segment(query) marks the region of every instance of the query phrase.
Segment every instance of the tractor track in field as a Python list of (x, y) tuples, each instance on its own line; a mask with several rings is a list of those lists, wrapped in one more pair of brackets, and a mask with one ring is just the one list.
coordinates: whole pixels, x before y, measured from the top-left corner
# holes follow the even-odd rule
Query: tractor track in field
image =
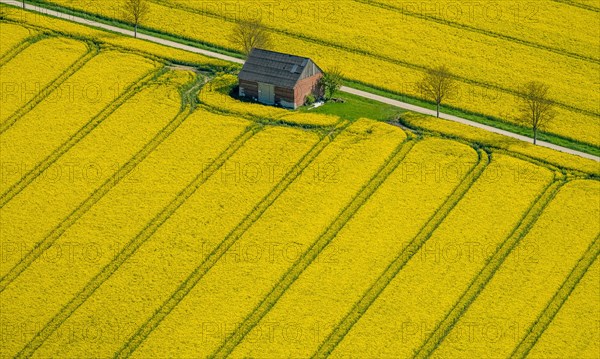
[(209, 166), (205, 168), (182, 190), (176, 195), (170, 203), (166, 206), (116, 255), (114, 259), (89, 281), (82, 290), (69, 301), (20, 352), (16, 357), (23, 358), (30, 357), (88, 298), (92, 296), (97, 289), (116, 272), (123, 263), (136, 252), (139, 247), (158, 230), (160, 226), (169, 219), (176, 210), (182, 205), (215, 173), (222, 167), (224, 163), (246, 143), (249, 139), (262, 130), (263, 126), (254, 124), (247, 127), (245, 131), (236, 138)]
[(438, 17), (412, 11), (408, 9), (385, 3), (382, 3), (375, 0), (352, 0), (352, 1), (370, 6), (377, 7), (387, 10), (397, 12), (403, 15), (437, 23), (443, 25), (467, 31), (494, 38), (497, 38), (526, 46), (551, 52), (560, 55), (597, 64), (600, 64), (600, 59), (595, 58), (566, 50), (549, 46), (504, 34), (452, 21), (443, 19)]
[(0, 209), (16, 196), (44, 172), (48, 168), (67, 152), (76, 145), (107, 118), (137, 93), (140, 89), (146, 85), (156, 76), (162, 71), (152, 70), (127, 87), (124, 92), (107, 106), (94, 116), (65, 142), (53, 151), (52, 153), (39, 163), (23, 177), (0, 196)]
[(551, 323), (578, 284), (598, 257), (600, 253), (600, 234), (592, 242), (586, 251), (544, 309), (528, 330), (526, 334), (512, 353), (510, 357), (522, 359), (527, 357), (528, 354)]
[(30, 46), (43, 39), (50, 37), (50, 36), (44, 33), (39, 33), (32, 36), (27, 37), (1, 57), (0, 58), (0, 67), (4, 66), (7, 63), (19, 54)]
[[(343, 44), (316, 38), (306, 35), (276, 28), (269, 26), (264, 26), (268, 31), (300, 40), (311, 43), (369, 57), (411, 69), (423, 72), (430, 70), (429, 67), (394, 58), (387, 55), (379, 54), (370, 51), (357, 48), (353, 48)], [(151, 2), (161, 6), (179, 9), (179, 10), (198, 15), (207, 16), (235, 24), (236, 20), (228, 17), (212, 12), (208, 10), (204, 11), (175, 2), (171, 0), (148, 0)], [(455, 79), (466, 84), (477, 86), (486, 89), (491, 89), (514, 96), (521, 96), (520, 92), (514, 89), (506, 88), (500, 85), (473, 79), (462, 76), (454, 75)], [(600, 112), (588, 109), (577, 107), (561, 101), (555, 101), (555, 106), (571, 111), (594, 117), (599, 116)]]
[(439, 323), (417, 351), (414, 358), (428, 358), (442, 342), (469, 307), (477, 298), (515, 247), (529, 232), (529, 231), (537, 221), (540, 215), (544, 210), (552, 201), (562, 187), (568, 181), (559, 173), (557, 173), (553, 182), (550, 183), (532, 204), (521, 220), (504, 242), (500, 245), (492, 256), (488, 259), (486, 264), (483, 268), (473, 279), (460, 298), (446, 315)]
[(564, 4), (575, 7), (594, 12), (599, 13), (600, 13), (600, 8), (599, 8), (589, 5), (582, 4), (574, 1), (568, 0), (550, 0), (559, 3)]
[(56, 90), (60, 86), (92, 59), (99, 53), (99, 48), (93, 44), (88, 44), (88, 51), (69, 66), (56, 78), (48, 84), (38, 93), (26, 103), (18, 109), (4, 121), (0, 125), (0, 135), (4, 133), (9, 129), (21, 118), (34, 108)]
[(335, 327), (321, 344), (317, 350), (313, 357), (318, 358), (326, 357), (333, 351), (355, 324), (382, 293), (389, 284), (432, 235), (446, 217), (462, 199), (472, 186), (476, 182), (487, 167), (490, 162), (490, 158), (486, 152), (480, 150), (478, 163), (470, 170), (443, 203), (429, 219), (412, 240), (395, 258), (378, 278), (363, 295), (359, 301), (355, 303), (353, 307)]
[(342, 121), (318, 142), (301, 158), (297, 164), (290, 169), (282, 179), (253, 209), (245, 218), (241, 220), (202, 262), (179, 286), (171, 295), (119, 350), (114, 356), (121, 358), (129, 357), (151, 333), (187, 295), (204, 276), (219, 260), (229, 249), (262, 215), (286, 190), (305, 170), (324, 149), (342, 132), (352, 123), (347, 121)]
[(339, 213), (333, 221), (310, 247), (286, 272), (272, 289), (234, 331), (211, 356), (219, 358), (228, 356), (233, 350), (273, 307), (285, 292), (319, 255), (326, 246), (331, 242), (354, 215), (360, 209), (402, 162), (418, 141), (409, 137), (389, 156), (385, 163), (379, 168), (377, 172), (355, 195), (350, 201)]
[(65, 218), (57, 225), (39, 242), (26, 254), (20, 260), (11, 270), (0, 279), (0, 294), (30, 265), (38, 258), (69, 228), (86, 213), (107, 193), (113, 188), (178, 128), (183, 122), (189, 116), (190, 112), (182, 110), (165, 126), (141, 149), (122, 166), (118, 169), (99, 187), (94, 190), (91, 195), (83, 201)]

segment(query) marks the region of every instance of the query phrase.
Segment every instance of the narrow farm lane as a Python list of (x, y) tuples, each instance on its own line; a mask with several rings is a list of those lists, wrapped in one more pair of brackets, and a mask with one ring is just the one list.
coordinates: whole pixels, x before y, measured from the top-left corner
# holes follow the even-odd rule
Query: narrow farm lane
[[(340, 89), (345, 92), (383, 103), (401, 108), (410, 111), (424, 114), (432, 116), (436, 116), (436, 111), (399, 101), (367, 92), (344, 86)], [(448, 114), (440, 113), (440, 118), (482, 129), (487, 131), (506, 136), (527, 142), (532, 142), (531, 138), (493, 127)], [(600, 161), (600, 157), (574, 150), (547, 142), (538, 140), (537, 143), (540, 146), (598, 161)]]
[[(26, 9), (32, 11), (63, 19), (129, 36), (133, 36), (135, 32), (118, 27), (109, 25), (68, 14), (29, 4), (26, 4)], [(196, 53), (234, 63), (243, 64), (244, 60), (233, 57), (168, 40), (153, 36), (138, 33), (138, 38), (170, 47)], [(356, 89), (344, 86), (341, 91), (418, 113), (435, 116), (435, 111)], [(527, 142), (531, 142), (531, 138), (493, 127), (448, 114), (441, 113), (440, 117), (444, 119), (460, 123)], [(600, 157), (556, 145), (543, 141), (538, 141), (538, 145), (544, 147), (570, 154), (594, 160), (600, 162)], [(18, 7), (22, 7), (22, 2), (13, 0), (0, 0), (0, 2), (6, 4)]]

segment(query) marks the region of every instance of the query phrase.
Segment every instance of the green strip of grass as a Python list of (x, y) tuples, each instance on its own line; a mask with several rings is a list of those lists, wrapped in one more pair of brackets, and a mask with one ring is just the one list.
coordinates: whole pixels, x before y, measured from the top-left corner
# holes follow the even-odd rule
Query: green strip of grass
[(398, 116), (407, 111), (397, 107), (381, 103), (373, 100), (350, 94), (340, 92), (336, 96), (336, 98), (344, 100), (344, 103), (329, 102), (319, 107), (312, 109), (305, 107), (300, 108), (299, 111), (310, 113), (324, 114), (337, 116), (342, 119), (353, 121), (361, 118), (365, 118), (387, 122), (394, 119)]

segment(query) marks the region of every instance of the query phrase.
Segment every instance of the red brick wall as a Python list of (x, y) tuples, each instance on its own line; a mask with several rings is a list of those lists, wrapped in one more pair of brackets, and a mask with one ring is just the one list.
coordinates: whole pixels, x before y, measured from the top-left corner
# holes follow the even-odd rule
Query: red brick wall
[(318, 97), (322, 94), (319, 87), (319, 82), (323, 75), (319, 73), (313, 76), (300, 80), (296, 85), (294, 89), (295, 91), (295, 103), (297, 107), (304, 105), (306, 96), (312, 93)]

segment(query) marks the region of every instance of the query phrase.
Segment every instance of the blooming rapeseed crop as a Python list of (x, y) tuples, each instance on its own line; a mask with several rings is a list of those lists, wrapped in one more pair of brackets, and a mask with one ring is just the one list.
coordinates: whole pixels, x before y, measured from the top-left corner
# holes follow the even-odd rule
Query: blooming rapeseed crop
[(63, 38), (52, 38), (41, 40), (25, 49), (6, 64), (0, 68), (2, 75), (2, 86), (0, 96), (0, 123), (6, 121), (9, 116), (39, 93), (51, 82), (86, 52), (86, 45), (79, 41)]
[[(16, 323), (22, 318), (35, 318), (35, 326), (43, 325), (83, 288), (85, 284), (111, 260), (149, 221), (197, 175), (201, 174), (208, 162), (226, 148), (231, 141), (243, 131), (248, 124), (246, 121), (216, 115), (200, 110), (193, 114), (159, 147), (137, 166), (135, 170), (106, 194), (101, 201), (65, 232), (44, 255), (30, 265), (24, 273), (2, 293), (3, 302), (2, 323)], [(124, 337), (114, 337), (121, 328), (121, 323), (108, 322), (102, 328), (104, 335), (98, 339), (97, 345), (120, 345)], [(153, 108), (151, 102), (140, 102), (152, 98), (146, 96), (137, 98), (139, 104)], [(158, 96), (160, 92), (153, 91), (147, 95)], [(28, 286), (33, 280), (38, 284), (34, 287)], [(91, 353), (93, 349), (85, 348), (85, 352)], [(83, 333), (77, 332), (78, 338)], [(74, 338), (62, 337), (67, 340)]]
[(600, 350), (600, 344), (597, 339), (600, 334), (600, 330), (597, 319), (600, 315), (600, 303), (598, 299), (600, 295), (600, 262), (597, 258), (595, 264), (590, 267), (587, 272), (539, 340), (527, 356), (534, 359), (542, 359), (552, 357), (567, 357), (572, 356), (580, 358), (593, 358)]
[(282, 177), (316, 141), (316, 136), (306, 132), (288, 128), (276, 127), (264, 130), (253, 137), (239, 150), (168, 219), (152, 237), (140, 247), (98, 291), (65, 322), (65, 327), (78, 326), (101, 328), (113, 333), (110, 328), (118, 323), (123, 326), (118, 340), (109, 339), (102, 342), (83, 341), (71, 343), (57, 331), (37, 352), (43, 356), (83, 353), (92, 356), (111, 356), (176, 288), (180, 283), (228, 233), (235, 225), (247, 215), (261, 198), (269, 193)]
[[(140, 347), (136, 354), (143, 357), (152, 352), (175, 353), (182, 355), (209, 355), (225, 339), (223, 330), (230, 331), (265, 296), (281, 276), (319, 236), (335, 218), (358, 190), (364, 185), (395, 148), (400, 144), (404, 136), (401, 130), (368, 120), (363, 120), (352, 125), (322, 152), (304, 172), (229, 250), (183, 301)], [(178, 325), (183, 317), (188, 318), (186, 327)], [(196, 313), (192, 319), (189, 315), (190, 311)]]
[[(154, 68), (153, 62), (141, 57), (107, 50), (97, 55), (35, 107), (27, 113), (5, 132), (0, 137), (0, 159), (4, 165), (2, 178), (0, 182), (0, 192), (4, 192), (62, 144), (69, 140), (75, 133), (121, 95), (128, 86)], [(127, 64), (127, 71), (120, 70), (121, 64)]]
[[(575, 181), (564, 186), (555, 198), (543, 212), (527, 236), (521, 240), (506, 259), (489, 283), (463, 315), (434, 353), (442, 357), (465, 355), (472, 357), (480, 357), (492, 352), (499, 356), (509, 356), (512, 351), (547, 304), (569, 273), (577, 263), (591, 243), (600, 232), (600, 208), (590, 198), (600, 197), (600, 184), (596, 181)], [(475, 337), (467, 334), (474, 330)]]
[(473, 278), (482, 268), (497, 246), (505, 240), (535, 199), (552, 179), (552, 172), (532, 164), (506, 156), (494, 154), (490, 165), (427, 241), (395, 278), (377, 300), (342, 341), (333, 353), (333, 357), (341, 357), (353, 352), (361, 352), (369, 356), (389, 356), (410, 357), (420, 346), (425, 338), (455, 303)]
[[(89, 134), (54, 163), (32, 183), (16, 197), (2, 208), (1, 222), (3, 234), (19, 247), (18, 254), (8, 256), (2, 263), (1, 272), (2, 276), (41, 240), (71, 212), (109, 178), (160, 131), (181, 110), (178, 89), (168, 85), (150, 87), (141, 92), (120, 108)], [(51, 199), (61, 198), (58, 202)]]
[(20, 44), (24, 40), (28, 37), (32, 35), (33, 31), (30, 31), (26, 28), (15, 24), (2, 22), (0, 25), (0, 57), (4, 56), (8, 52), (12, 49)]

